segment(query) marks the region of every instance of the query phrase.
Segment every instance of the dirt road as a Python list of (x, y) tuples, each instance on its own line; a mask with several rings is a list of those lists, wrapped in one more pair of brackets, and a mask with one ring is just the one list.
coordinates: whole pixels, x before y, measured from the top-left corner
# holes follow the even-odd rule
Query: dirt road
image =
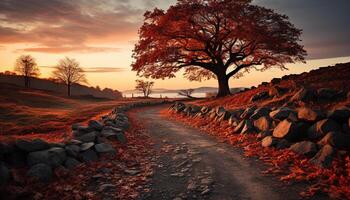
[(157, 167), (151, 182), (151, 192), (143, 195), (141, 199), (213, 199), (220, 200), (243, 199), (251, 199), (258, 200), (267, 199), (271, 200), (284, 199), (301, 199), (298, 195), (303, 186), (299, 185), (287, 185), (278, 181), (276, 177), (262, 175), (261, 172), (264, 168), (261, 162), (250, 158), (245, 158), (240, 150), (229, 145), (217, 141), (217, 139), (196, 129), (166, 118), (158, 113), (166, 107), (162, 106), (149, 108), (137, 114), (137, 118), (145, 124), (148, 133), (154, 141), (159, 152), (163, 152), (157, 158)]

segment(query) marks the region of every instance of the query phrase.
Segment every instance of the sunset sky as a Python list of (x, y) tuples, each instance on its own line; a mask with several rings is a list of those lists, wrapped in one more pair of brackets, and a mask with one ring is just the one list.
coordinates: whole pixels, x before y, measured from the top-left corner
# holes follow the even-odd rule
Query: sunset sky
[[(87, 72), (87, 77), (91, 86), (109, 87), (114, 89), (123, 90), (132, 89), (135, 85), (136, 73), (130, 70), (132, 49), (138, 38), (137, 32), (143, 21), (143, 12), (158, 7), (165, 9), (176, 2), (175, 0), (45, 0), (0, 0), (0, 71), (11, 70), (17, 57), (22, 54), (30, 54), (35, 57), (40, 68), (42, 77), (49, 77), (53, 66), (62, 58), (66, 56), (75, 58)], [(231, 79), (230, 87), (247, 87), (258, 84), (263, 81), (269, 81), (274, 77), (280, 77), (286, 74), (308, 71), (314, 68), (325, 66), (341, 62), (350, 62), (350, 17), (348, 13), (350, 9), (350, 0), (295, 0), (291, 1), (283, 0), (255, 0), (254, 3), (275, 9), (280, 13), (288, 15), (292, 23), (303, 30), (302, 43), (309, 54), (307, 64), (299, 64), (288, 65), (289, 71), (272, 70), (263, 72), (253, 72), (240, 79)], [(182, 78), (182, 74), (178, 73), (177, 78), (169, 80), (157, 80), (154, 87), (174, 89), (207, 86), (217, 86), (216, 80), (201, 82), (190, 82)]]

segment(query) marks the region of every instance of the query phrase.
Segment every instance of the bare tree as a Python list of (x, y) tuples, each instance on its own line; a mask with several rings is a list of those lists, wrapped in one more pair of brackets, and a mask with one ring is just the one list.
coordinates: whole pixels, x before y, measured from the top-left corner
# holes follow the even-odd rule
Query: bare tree
[(82, 83), (87, 83), (86, 76), (85, 78), (84, 70), (80, 67), (79, 62), (78, 62), (74, 59), (66, 57), (66, 58), (60, 60), (58, 64), (53, 72), (53, 77), (64, 83), (67, 87), (67, 93), (69, 97), (71, 94), (71, 87), (73, 84)]
[(183, 89), (185, 90), (181, 90), (177, 93), (181, 96), (184, 96), (190, 98), (194, 98), (192, 95), (192, 94), (194, 91), (194, 89)]
[(40, 75), (39, 69), (35, 60), (32, 56), (28, 55), (21, 55), (16, 61), (16, 63), (14, 69), (18, 74), (23, 76), (24, 78), (24, 84), (26, 88), (30, 87), (30, 77), (36, 77)]
[(144, 97), (149, 97), (149, 96), (152, 92), (152, 87), (154, 86), (154, 82), (150, 81), (138, 80), (136, 80), (136, 88), (135, 86), (136, 90), (137, 90), (143, 93), (144, 95)]

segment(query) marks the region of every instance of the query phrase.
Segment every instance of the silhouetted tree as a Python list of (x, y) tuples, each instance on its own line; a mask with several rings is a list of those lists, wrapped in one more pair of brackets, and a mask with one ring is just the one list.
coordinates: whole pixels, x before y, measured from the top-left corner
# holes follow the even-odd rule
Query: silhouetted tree
[(23, 76), (24, 78), (24, 85), (26, 88), (30, 87), (30, 78), (32, 77), (36, 77), (40, 75), (40, 73), (39, 69), (35, 60), (32, 56), (28, 55), (21, 55), (16, 61), (15, 68), (14, 66), (14, 71)]
[(190, 98), (194, 98), (192, 95), (192, 94), (194, 91), (194, 89), (183, 89), (185, 90), (181, 90), (177, 93), (181, 96), (182, 96)]
[(150, 81), (138, 80), (136, 80), (136, 88), (135, 86), (136, 90), (137, 90), (143, 93), (144, 97), (149, 97), (149, 96), (152, 92), (152, 87), (154, 86), (154, 82)]
[(230, 94), (228, 81), (232, 77), (241, 77), (244, 73), (254, 69), (262, 71), (274, 66), (286, 70), (285, 64), (300, 61), (304, 62), (306, 52), (298, 42), (302, 31), (298, 29), (291, 23), (286, 15), (281, 15), (270, 9), (251, 4), (251, 0), (178, 0), (177, 4), (171, 7), (166, 11), (156, 8), (152, 11), (148, 11), (144, 14), (145, 20), (139, 31), (139, 40), (134, 49), (132, 69), (141, 76), (155, 78), (172, 78), (181, 69), (185, 70), (185, 76), (190, 80), (200, 81), (206, 79), (217, 78), (219, 87), (217, 96), (224, 96)]
[(66, 57), (66, 58), (60, 60), (58, 64), (53, 72), (53, 77), (64, 83), (67, 87), (67, 93), (69, 97), (71, 94), (71, 87), (73, 84), (82, 83), (87, 83), (86, 77), (85, 76), (84, 71), (80, 66), (78, 62), (74, 59)]

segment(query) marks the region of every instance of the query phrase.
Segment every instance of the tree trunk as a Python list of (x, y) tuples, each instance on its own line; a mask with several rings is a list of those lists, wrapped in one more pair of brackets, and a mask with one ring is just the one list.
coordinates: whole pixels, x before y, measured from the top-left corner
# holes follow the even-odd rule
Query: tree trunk
[(219, 88), (218, 92), (217, 97), (223, 97), (231, 94), (230, 91), (228, 80), (229, 78), (225, 76), (219, 76), (217, 77), (218, 81)]
[(29, 86), (28, 76), (24, 76), (24, 84), (25, 88), (28, 88)]
[(67, 91), (69, 98), (71, 94), (71, 85), (69, 83), (67, 86)]

